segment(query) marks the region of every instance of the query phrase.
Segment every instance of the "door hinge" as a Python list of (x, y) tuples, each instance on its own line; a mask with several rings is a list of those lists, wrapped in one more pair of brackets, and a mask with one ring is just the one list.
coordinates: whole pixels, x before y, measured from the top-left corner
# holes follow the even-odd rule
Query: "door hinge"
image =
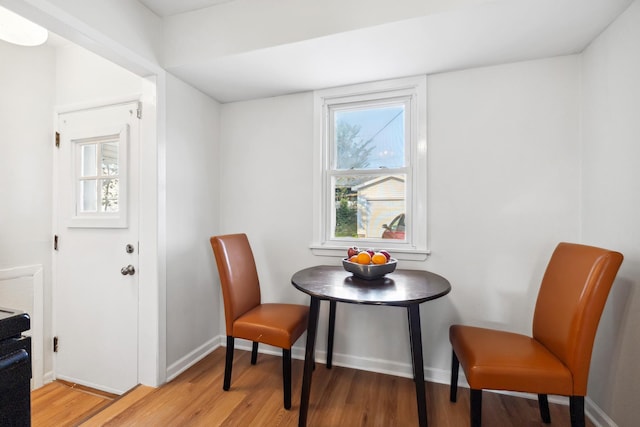
[(142, 118), (142, 103), (140, 102), (138, 102), (138, 104), (136, 112), (137, 118), (140, 119)]
[(60, 134), (59, 132), (55, 132), (55, 144), (56, 148), (59, 148), (60, 146)]
[(55, 336), (53, 338), (53, 353), (58, 352), (58, 338), (59, 337)]
[(58, 249), (58, 235), (54, 235), (54, 250), (57, 251)]

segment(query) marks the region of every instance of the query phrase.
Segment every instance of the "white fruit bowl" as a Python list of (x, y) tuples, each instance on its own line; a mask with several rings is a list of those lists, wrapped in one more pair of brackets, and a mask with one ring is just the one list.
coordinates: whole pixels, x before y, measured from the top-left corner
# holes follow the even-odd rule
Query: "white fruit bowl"
[(355, 276), (367, 280), (373, 280), (381, 278), (395, 270), (397, 265), (397, 259), (392, 258), (385, 264), (371, 264), (367, 265), (350, 262), (348, 259), (343, 259), (342, 263), (345, 270), (351, 273)]

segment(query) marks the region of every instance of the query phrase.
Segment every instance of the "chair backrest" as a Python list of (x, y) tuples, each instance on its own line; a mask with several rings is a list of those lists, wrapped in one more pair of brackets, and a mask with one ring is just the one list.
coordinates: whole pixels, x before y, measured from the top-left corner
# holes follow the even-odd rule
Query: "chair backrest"
[(621, 253), (595, 247), (568, 243), (560, 243), (553, 253), (545, 272), (537, 299), (533, 322), (533, 337), (544, 345), (569, 368), (573, 376), (573, 394), (577, 396), (585, 396), (593, 344), (599, 321), (610, 290), (623, 259)]
[(215, 236), (210, 238), (211, 245), (214, 253), (219, 274), (224, 303), (227, 336), (232, 336), (233, 322), (240, 316), (261, 303), (260, 286), (254, 258), (247, 236), (243, 234), (233, 234), (231, 235)]

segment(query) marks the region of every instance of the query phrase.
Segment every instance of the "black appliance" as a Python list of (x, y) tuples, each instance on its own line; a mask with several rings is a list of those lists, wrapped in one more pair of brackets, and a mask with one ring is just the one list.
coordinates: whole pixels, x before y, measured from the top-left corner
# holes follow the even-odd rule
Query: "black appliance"
[(0, 426), (31, 426), (30, 380), (32, 376), (31, 363), (31, 338), (21, 334), (30, 329), (30, 318), (28, 314), (20, 311), (0, 307)]

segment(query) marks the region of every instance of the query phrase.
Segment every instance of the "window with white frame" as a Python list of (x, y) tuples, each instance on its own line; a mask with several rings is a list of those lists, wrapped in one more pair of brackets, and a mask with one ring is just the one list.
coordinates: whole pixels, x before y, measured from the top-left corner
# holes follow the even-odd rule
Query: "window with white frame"
[(421, 76), (324, 90), (315, 92), (315, 169), (314, 243), (311, 247), (315, 254), (343, 256), (345, 248), (352, 246), (393, 250), (396, 259), (424, 259), (427, 254), (426, 183), (426, 76)]
[(85, 131), (69, 137), (68, 160), (71, 170), (72, 186), (70, 190), (73, 200), (69, 218), (67, 222), (67, 227), (116, 228), (124, 228), (128, 227), (127, 218), (127, 183), (129, 125), (115, 127), (110, 127), (93, 131)]

